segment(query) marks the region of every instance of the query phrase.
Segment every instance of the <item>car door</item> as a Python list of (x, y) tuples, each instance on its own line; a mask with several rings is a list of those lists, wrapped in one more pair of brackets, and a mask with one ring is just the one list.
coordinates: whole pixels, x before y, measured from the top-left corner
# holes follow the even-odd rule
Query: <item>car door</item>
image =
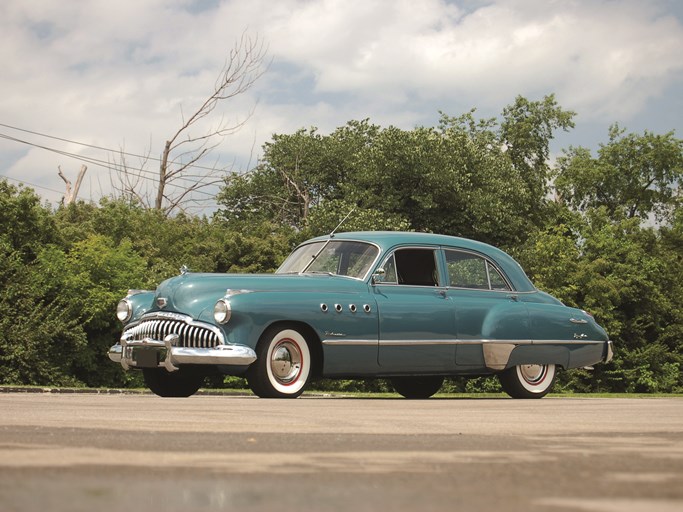
[(494, 262), (477, 253), (455, 249), (444, 249), (444, 255), (449, 288), (448, 293), (454, 307), (458, 342), (456, 350), (456, 362), (457, 366), (478, 367), (485, 367), (484, 346), (502, 345), (514, 340), (529, 341), (529, 320), (526, 306), (521, 301)]
[(444, 286), (444, 276), (439, 273), (439, 249), (427, 247), (403, 247), (392, 252), (382, 265), (383, 277), (373, 285), (379, 316), (379, 344), (378, 361), (382, 372), (407, 374), (413, 372), (440, 373), (454, 370), (455, 356), (455, 318), (453, 314), (453, 306)]

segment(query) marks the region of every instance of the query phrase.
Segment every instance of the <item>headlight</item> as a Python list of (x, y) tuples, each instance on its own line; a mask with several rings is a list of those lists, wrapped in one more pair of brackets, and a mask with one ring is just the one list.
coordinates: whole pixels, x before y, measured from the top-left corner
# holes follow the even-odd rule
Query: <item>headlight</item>
[(116, 314), (117, 318), (123, 323), (129, 321), (132, 315), (132, 306), (130, 302), (126, 299), (122, 299), (117, 305)]
[(216, 322), (220, 324), (224, 324), (228, 322), (231, 317), (231, 306), (229, 301), (225, 299), (221, 299), (214, 305), (214, 318)]

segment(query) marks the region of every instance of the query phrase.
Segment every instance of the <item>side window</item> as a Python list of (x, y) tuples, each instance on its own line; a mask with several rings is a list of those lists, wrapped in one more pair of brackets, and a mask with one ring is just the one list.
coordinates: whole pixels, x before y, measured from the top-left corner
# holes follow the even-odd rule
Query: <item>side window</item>
[(450, 286), (455, 287), (474, 289), (492, 290), (510, 290), (505, 280), (495, 267), (485, 259), (474, 254), (460, 251), (445, 250)]
[(435, 251), (431, 249), (424, 249), (408, 248), (395, 251), (394, 256), (398, 284), (420, 286), (438, 286), (438, 274), (436, 262)]
[(385, 272), (384, 276), (381, 282), (387, 284), (398, 284), (394, 255), (392, 254), (385, 262), (382, 267)]
[(504, 291), (509, 291), (510, 287), (500, 273), (494, 266), (487, 262), (487, 266), (489, 275), (491, 289), (495, 290)]

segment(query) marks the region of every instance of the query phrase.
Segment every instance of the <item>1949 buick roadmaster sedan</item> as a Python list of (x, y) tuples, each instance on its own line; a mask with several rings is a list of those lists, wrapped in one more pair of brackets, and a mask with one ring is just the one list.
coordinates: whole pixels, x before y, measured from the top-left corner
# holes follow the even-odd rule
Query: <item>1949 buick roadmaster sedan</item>
[(497, 374), (504, 390), (514, 398), (539, 398), (550, 392), (558, 368), (571, 369), (611, 360), (613, 347), (605, 332), (587, 312), (565, 306), (553, 297), (536, 289), (519, 265), (507, 254), (489, 245), (461, 238), (421, 233), (379, 232), (335, 233), (310, 240), (297, 247), (274, 274), (247, 275), (190, 273), (183, 269), (180, 275), (162, 282), (155, 291), (132, 291), (118, 304), (117, 315), (124, 325), (120, 341), (109, 349), (109, 358), (127, 369), (142, 369), (146, 385), (159, 396), (190, 396), (196, 392), (208, 373), (219, 371), (227, 375), (245, 376), (252, 391), (260, 397), (293, 398), (300, 395), (312, 378), (389, 378), (397, 392), (408, 398), (428, 398), (439, 390), (445, 377)]

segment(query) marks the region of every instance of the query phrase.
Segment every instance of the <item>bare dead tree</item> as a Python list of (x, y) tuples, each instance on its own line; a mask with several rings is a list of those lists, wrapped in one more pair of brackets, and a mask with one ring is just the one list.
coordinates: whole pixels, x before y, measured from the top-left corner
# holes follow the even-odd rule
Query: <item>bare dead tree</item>
[[(300, 187), (292, 176), (286, 172), (284, 168), (279, 168), (278, 170), (282, 177), (288, 190), (293, 191), (296, 196), (298, 205), (300, 206), (302, 223), (305, 223), (309, 213), (312, 201), (310, 191), (303, 186)], [(300, 156), (299, 152), (296, 157), (294, 172), (291, 174), (298, 175), (299, 173)]]
[(64, 205), (72, 204), (77, 198), (78, 194), (82, 181), (87, 170), (87, 166), (83, 163), (77, 177), (76, 182), (72, 190), (72, 185), (71, 181), (66, 178), (61, 169), (61, 166), (58, 166), (58, 174), (65, 183), (66, 187), (66, 192), (63, 201)]
[(121, 196), (131, 203), (141, 205), (148, 209), (152, 208), (153, 204), (149, 199), (149, 190), (156, 180), (156, 172), (147, 169), (149, 163), (151, 159), (150, 154), (150, 150), (145, 150), (145, 153), (141, 155), (135, 155), (139, 158), (137, 168), (128, 162), (128, 154), (120, 147), (118, 160), (109, 161), (109, 168), (114, 170), (116, 174), (110, 174), (110, 180), (111, 188), (116, 191)]
[[(223, 182), (226, 170), (215, 163), (211, 166), (199, 164), (228, 136), (240, 130), (253, 114), (253, 108), (243, 119), (230, 122), (222, 116), (213, 123), (208, 119), (217, 109), (219, 105), (246, 92), (266, 72), (266, 47), (259, 38), (243, 34), (230, 52), (216, 81), (212, 92), (194, 112), (187, 117), (181, 112), (181, 125), (165, 142), (159, 161), (159, 172), (154, 174), (146, 168), (149, 160), (156, 160), (148, 158), (136, 168), (128, 166), (122, 150), (120, 160), (116, 166), (118, 183), (115, 190), (147, 207), (162, 211), (167, 215), (177, 210), (186, 210), (190, 205), (204, 201), (196, 196), (204, 194), (207, 200), (213, 199), (213, 195), (202, 190)], [(155, 193), (149, 194), (150, 184), (154, 184)]]

